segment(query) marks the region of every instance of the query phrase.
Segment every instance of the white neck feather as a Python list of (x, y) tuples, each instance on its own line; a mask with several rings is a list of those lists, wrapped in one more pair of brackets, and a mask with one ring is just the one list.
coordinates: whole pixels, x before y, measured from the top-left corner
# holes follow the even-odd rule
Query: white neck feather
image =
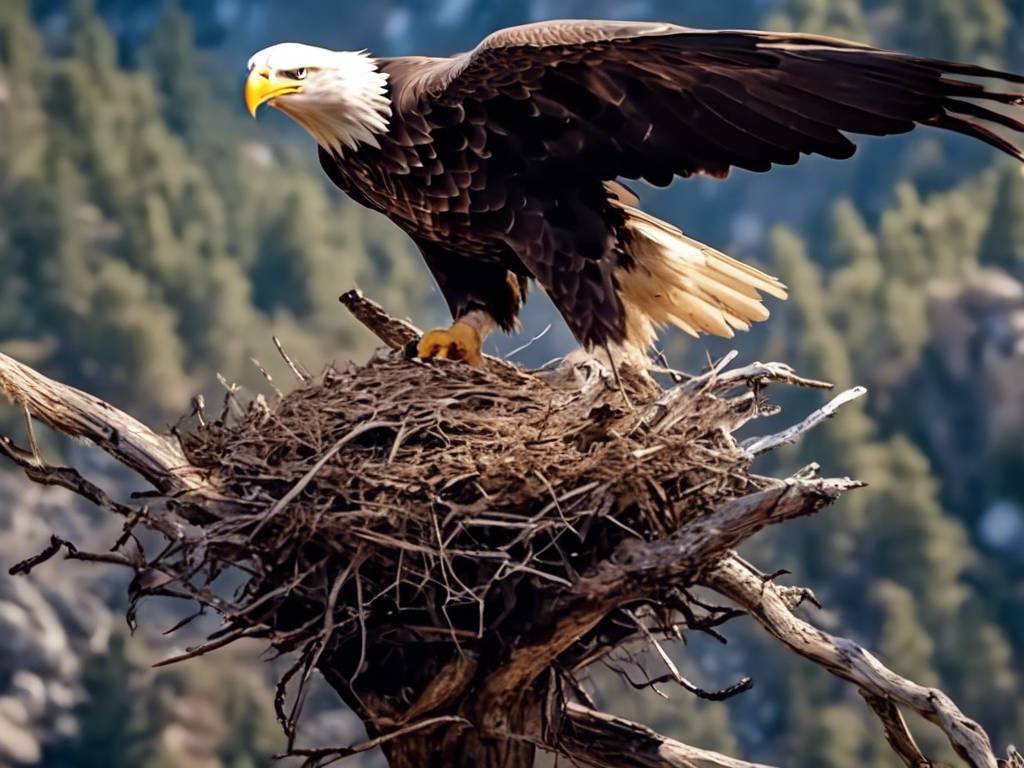
[(301, 124), (322, 147), (341, 156), (345, 149), (356, 150), (361, 143), (380, 148), (378, 136), (387, 132), (392, 112), (392, 106), (387, 91), (388, 75), (380, 71), (374, 59), (365, 52), (331, 52), (331, 66), (311, 73), (300, 98), (280, 98), (276, 106)]

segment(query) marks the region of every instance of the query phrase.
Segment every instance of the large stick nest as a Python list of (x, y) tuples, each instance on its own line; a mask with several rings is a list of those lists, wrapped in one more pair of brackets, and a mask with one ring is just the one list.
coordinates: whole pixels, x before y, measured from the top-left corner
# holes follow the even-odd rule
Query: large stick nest
[[(215, 575), (221, 564), (244, 565), (248, 577), (233, 606), (239, 626), (261, 624), (288, 649), (324, 636), (323, 622), (305, 623), (333, 604), (332, 645), (369, 635), (377, 642), (409, 643), (411, 637), (471, 647), (488, 633), (521, 634), (535, 606), (542, 606), (612, 554), (625, 538), (651, 540), (666, 537), (687, 521), (766, 485), (749, 474), (750, 457), (723, 427), (759, 408), (743, 382), (739, 401), (721, 397), (721, 387), (708, 383), (679, 392), (670, 406), (656, 402), (665, 393), (634, 380), (632, 403), (592, 364), (571, 369), (572, 382), (525, 374), (507, 365), (472, 371), (455, 363), (416, 364), (392, 355), (362, 367), (336, 368), (269, 407), (260, 400), (240, 416), (198, 426), (183, 438), (188, 461), (214, 475), (225, 496), (246, 501), (240, 512), (205, 528), (203, 537), (169, 555)], [(186, 563), (162, 564), (168, 571), (181, 572)]]

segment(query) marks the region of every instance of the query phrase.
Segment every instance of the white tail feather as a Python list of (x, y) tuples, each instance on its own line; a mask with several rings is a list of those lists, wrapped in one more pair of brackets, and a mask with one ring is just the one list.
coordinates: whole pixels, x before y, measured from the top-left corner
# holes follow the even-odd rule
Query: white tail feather
[(731, 338), (736, 330), (749, 330), (752, 323), (768, 319), (769, 312), (762, 302), (761, 292), (783, 299), (787, 298), (786, 288), (779, 280), (690, 238), (676, 228), (641, 211), (620, 198), (612, 202), (626, 214), (627, 247), (634, 265), (616, 272), (626, 313), (626, 343), (635, 349), (645, 350), (653, 344), (658, 329), (672, 325), (695, 337), (702, 332)]

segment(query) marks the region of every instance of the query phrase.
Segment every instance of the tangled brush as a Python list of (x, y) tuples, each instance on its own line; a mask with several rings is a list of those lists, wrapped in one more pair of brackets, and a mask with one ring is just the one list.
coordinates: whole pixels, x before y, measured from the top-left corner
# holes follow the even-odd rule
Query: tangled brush
[[(195, 563), (200, 552), (213, 576), (222, 562), (248, 565), (249, 577), (234, 607), (241, 624), (287, 633), (289, 649), (323, 634), (322, 626), (302, 628), (305, 611), (282, 611), (274, 598), (309, 605), (317, 616), (328, 602), (336, 608), (330, 643), (342, 644), (365, 633), (406, 643), (412, 639), (472, 646), (486, 634), (524, 625), (532, 606), (539, 606), (612, 554), (625, 538), (651, 540), (667, 536), (687, 520), (763, 486), (748, 475), (749, 457), (721, 426), (731, 409), (756, 410), (756, 397), (744, 397), (742, 406), (718, 396), (725, 386), (693, 387), (669, 407), (657, 401), (630, 409), (594, 366), (578, 369), (582, 386), (567, 389), (509, 367), (451, 372), (456, 363), (414, 364), (395, 356), (360, 367), (331, 370), (270, 408), (259, 402), (238, 419), (203, 425), (183, 438), (189, 463), (216, 475), (224, 495), (247, 502), (238, 513), (207, 526), (192, 548), (174, 553)], [(291, 624), (280, 626), (282, 612)]]

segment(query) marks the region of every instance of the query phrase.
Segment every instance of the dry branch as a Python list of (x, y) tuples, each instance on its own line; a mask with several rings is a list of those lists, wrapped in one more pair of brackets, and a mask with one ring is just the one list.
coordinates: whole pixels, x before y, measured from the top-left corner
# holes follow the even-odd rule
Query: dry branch
[(663, 736), (642, 725), (614, 716), (599, 712), (577, 704), (566, 706), (565, 719), (560, 735), (560, 746), (563, 751), (574, 756), (579, 763), (594, 768), (771, 768), (765, 765), (747, 762), (709, 751), (693, 747)]
[(420, 330), (408, 321), (395, 318), (387, 313), (375, 302), (367, 298), (356, 288), (342, 295), (339, 300), (353, 315), (358, 320), (374, 333), (384, 344), (393, 349), (401, 349), (421, 336)]
[(41, 420), (52, 428), (69, 436), (89, 440), (104, 450), (120, 463), (135, 471), (161, 491), (170, 494), (208, 489), (207, 479), (189, 464), (176, 441), (169, 437), (160, 436), (131, 416), (101, 400), (71, 387), (52, 380), (0, 352), (0, 393), (27, 409), (31, 415)]
[(722, 561), (704, 580), (706, 585), (732, 600), (746, 611), (772, 635), (794, 651), (857, 686), (882, 720), (889, 740), (908, 764), (921, 765), (920, 753), (894, 705), (905, 706), (939, 727), (946, 735), (958, 755), (974, 768), (997, 768), (998, 763), (987, 735), (978, 724), (964, 715), (946, 694), (937, 689), (923, 687), (891, 671), (875, 657), (853, 641), (831, 635), (798, 618), (779, 589), (755, 569), (737, 557)]
[[(380, 745), (393, 766), (530, 766), (536, 747), (561, 753), (584, 765), (650, 768), (755, 768), (752, 764), (679, 744), (636, 724), (593, 711), (575, 680), (589, 665), (628, 644), (645, 643), (664, 659), (672, 680), (691, 693), (719, 699), (746, 691), (746, 680), (717, 693), (703, 692), (680, 676), (661, 645), (681, 631), (702, 631), (724, 640), (721, 626), (738, 612), (697, 601), (687, 588), (704, 583), (736, 602), (784, 644), (856, 685), (882, 721), (891, 746), (909, 766), (926, 764), (898, 711), (902, 705), (938, 724), (970, 766), (997, 765), (986, 735), (942, 694), (898, 677), (853, 643), (817, 631), (791, 614), (803, 592), (784, 592), (730, 553), (761, 529), (822, 510), (859, 482), (818, 478), (815, 466), (785, 481), (752, 474), (752, 456), (798, 439), (863, 392), (852, 389), (789, 430), (740, 445), (732, 433), (775, 408), (766, 403), (766, 386), (829, 387), (773, 362), (730, 369), (734, 355), (664, 391), (644, 376), (625, 370), (612, 374), (595, 361), (576, 361), (533, 374), (493, 359), (482, 369), (407, 360), (402, 350), (420, 331), (352, 291), (341, 301), (390, 348), (363, 366), (329, 369), (315, 379), (291, 363), (301, 388), (269, 406), (259, 398), (247, 407), (238, 402), (215, 422), (200, 418), (177, 438), (159, 436), (125, 413), (0, 355), (0, 391), (45, 423), (69, 435), (89, 439), (152, 483), (159, 492), (144, 508), (123, 504), (70, 468), (45, 465), (31, 436), (28, 450), (0, 440), (0, 451), (36, 482), (60, 485), (125, 518), (125, 532), (110, 556), (81, 553), (57, 536), (46, 551), (18, 566), (21, 573), (64, 550), (78, 559), (98, 559), (135, 569), (131, 603), (150, 595), (186, 597), (221, 614), (225, 625), (211, 640), (168, 663), (207, 653), (243, 637), (259, 637), (278, 652), (296, 652), (295, 663), (282, 678), (275, 703), (292, 752), (319, 766)], [(293, 745), (302, 689), (315, 667), (365, 721), (371, 740), (354, 747), (305, 751)], [(119, 552), (138, 525), (155, 530), (168, 541), (156, 554)], [(227, 568), (244, 575), (244, 586), (229, 596), (217, 592), (214, 582)]]

